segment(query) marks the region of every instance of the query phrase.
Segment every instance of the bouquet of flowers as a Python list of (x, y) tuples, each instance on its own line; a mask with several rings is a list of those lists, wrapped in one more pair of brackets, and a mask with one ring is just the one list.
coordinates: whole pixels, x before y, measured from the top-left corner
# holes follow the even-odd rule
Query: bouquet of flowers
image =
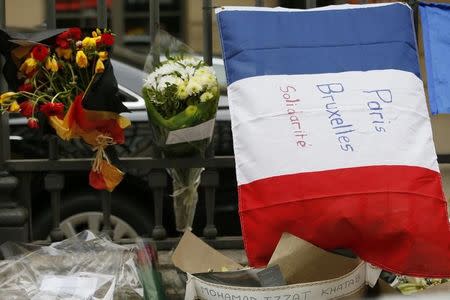
[[(210, 142), (213, 131), (219, 96), (218, 82), (213, 69), (197, 58), (179, 55), (172, 57), (168, 56), (166, 60), (159, 64), (154, 69), (144, 80), (143, 93), (151, 126), (156, 144), (161, 151), (163, 156), (168, 158), (198, 156), (204, 156), (206, 149)], [(167, 170), (173, 179), (173, 196), (177, 230), (182, 231), (191, 230), (198, 196), (197, 190), (203, 168), (172, 168)]]
[(141, 239), (137, 239), (136, 243), (138, 247), (136, 250), (136, 257), (135, 259), (139, 277), (141, 283), (143, 288), (144, 296), (144, 300), (165, 300), (166, 298), (163, 282), (162, 275), (159, 270), (158, 261), (158, 255), (155, 247), (150, 244), (145, 242)]
[(19, 112), (28, 119), (28, 126), (36, 130), (45, 120), (52, 127), (57, 135), (64, 140), (75, 138), (81, 138), (92, 147), (96, 154), (88, 182), (95, 188), (112, 191), (122, 178), (124, 173), (112, 165), (105, 151), (106, 146), (125, 143), (123, 129), (130, 125), (130, 121), (118, 114), (127, 110), (119, 98), (117, 84), (109, 58), (114, 41), (114, 35), (108, 30), (96, 30), (85, 36), (79, 28), (71, 28), (56, 35), (51, 32), (38, 42), (24, 39), (13, 39), (7, 32), (1, 32), (0, 39), (6, 61), (4, 71), (9, 87), (15, 90), (2, 94), (0, 100), (0, 112)]

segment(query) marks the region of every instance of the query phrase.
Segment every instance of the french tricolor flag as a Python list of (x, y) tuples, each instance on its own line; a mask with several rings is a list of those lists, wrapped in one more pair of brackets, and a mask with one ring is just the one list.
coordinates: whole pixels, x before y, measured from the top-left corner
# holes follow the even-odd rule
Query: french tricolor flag
[(251, 265), (262, 266), (268, 262), (283, 232), (290, 232), (325, 249), (350, 248), (363, 259), (383, 269), (397, 273), (425, 277), (450, 277), (450, 233), (446, 201), (443, 192), (424, 91), (420, 75), (412, 12), (406, 4), (390, 4), (333, 6), (311, 10), (297, 10), (278, 8), (223, 7), (217, 10), (227, 77), (239, 196), (239, 207), (245, 248)]

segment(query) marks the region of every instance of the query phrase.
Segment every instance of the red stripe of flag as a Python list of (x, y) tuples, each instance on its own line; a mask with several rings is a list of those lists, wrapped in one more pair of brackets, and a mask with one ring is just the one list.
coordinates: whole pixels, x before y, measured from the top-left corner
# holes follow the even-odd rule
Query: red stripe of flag
[(241, 223), (247, 255), (252, 266), (263, 266), (268, 262), (282, 233), (289, 232), (325, 249), (350, 248), (363, 259), (388, 271), (422, 277), (450, 277), (450, 232), (447, 211), (439, 173), (424, 168), (408, 166), (371, 166), (287, 175), (268, 178), (241, 185), (239, 189)]

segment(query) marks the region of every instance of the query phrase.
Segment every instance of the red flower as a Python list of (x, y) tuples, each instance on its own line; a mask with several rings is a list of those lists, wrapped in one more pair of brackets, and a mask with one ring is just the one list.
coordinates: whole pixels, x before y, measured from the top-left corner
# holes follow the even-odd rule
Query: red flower
[(24, 116), (28, 118), (32, 117), (33, 113), (33, 109), (34, 103), (31, 101), (28, 100), (21, 103), (20, 104), (20, 113)]
[(47, 117), (54, 116), (62, 117), (64, 113), (64, 109), (65, 107), (63, 103), (59, 103), (49, 102), (40, 106), (40, 111), (42, 111)]
[(111, 34), (109, 33), (105, 33), (101, 35), (100, 43), (101, 43), (107, 46), (112, 46), (114, 43), (114, 36)]
[(69, 41), (68, 41), (71, 36), (70, 32), (69, 31), (65, 31), (57, 36), (56, 40), (56, 44), (60, 47), (64, 49), (68, 49), (70, 46), (70, 45)]
[(27, 123), (28, 127), (32, 129), (38, 129), (39, 127), (39, 123), (37, 119), (35, 118), (30, 118)]
[(41, 62), (43, 62), (47, 57), (49, 53), (49, 48), (43, 45), (36, 45), (32, 50), (32, 57), (37, 60)]
[(29, 83), (24, 83), (18, 87), (18, 91), (23, 92), (32, 92), (33, 90), (33, 85)]
[(81, 32), (80, 28), (76, 27), (73, 27), (68, 30), (70, 37), (74, 40), (80, 40), (81, 38)]

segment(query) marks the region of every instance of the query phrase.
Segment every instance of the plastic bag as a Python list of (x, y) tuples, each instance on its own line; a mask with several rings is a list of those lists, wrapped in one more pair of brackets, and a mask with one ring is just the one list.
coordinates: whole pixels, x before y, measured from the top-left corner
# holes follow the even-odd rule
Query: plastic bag
[[(146, 104), (153, 140), (155, 145), (163, 157), (168, 158), (193, 157), (205, 157), (207, 148), (212, 138), (219, 97), (219, 86), (213, 68), (206, 65), (199, 57), (195, 56), (189, 47), (166, 33), (160, 32), (157, 36), (147, 58), (145, 69), (147, 74), (144, 79), (143, 94)], [(177, 231), (191, 230), (198, 196), (197, 190), (203, 168), (169, 168), (168, 172), (173, 180), (173, 196)]]
[(97, 236), (87, 230), (77, 235), (61, 242), (35, 249), (35, 246), (24, 246), (12, 243), (5, 243), (0, 248), (2, 254), (6, 260), (0, 262), (0, 299), (24, 300), (29, 299), (35, 300), (42, 299), (93, 299), (102, 300), (123, 299), (127, 300), (136, 299), (142, 299), (142, 286), (139, 280), (138, 272), (134, 261), (136, 256), (135, 250), (114, 244), (105, 237)]

